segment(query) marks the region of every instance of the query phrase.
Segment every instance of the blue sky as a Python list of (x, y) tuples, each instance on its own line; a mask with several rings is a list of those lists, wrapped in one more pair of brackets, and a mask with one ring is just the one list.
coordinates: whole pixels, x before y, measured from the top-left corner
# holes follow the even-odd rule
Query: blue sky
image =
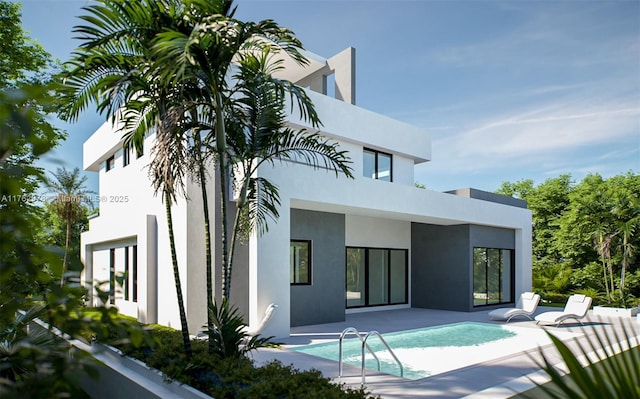
[[(239, 0), (237, 17), (246, 20), (272, 19), (294, 31), (309, 51), (328, 57), (350, 46), (357, 48), (357, 105), (427, 129), (433, 135), (432, 161), (417, 166), (415, 180), (438, 192), (467, 186), (494, 192), (503, 181), (532, 179), (537, 183), (568, 172), (578, 181), (589, 173), (599, 173), (606, 177), (631, 171), (640, 174), (640, 2), (636, 1), (392, 1), (273, 1)], [(76, 45), (71, 30), (87, 0), (24, 0), (23, 5), (23, 27), (54, 56), (65, 61)], [(102, 123), (101, 117), (88, 113), (75, 125), (60, 124), (69, 132), (69, 140), (46, 161), (47, 168), (62, 164), (68, 167), (81, 166), (82, 143)], [(96, 176), (91, 176), (91, 185), (97, 191)]]

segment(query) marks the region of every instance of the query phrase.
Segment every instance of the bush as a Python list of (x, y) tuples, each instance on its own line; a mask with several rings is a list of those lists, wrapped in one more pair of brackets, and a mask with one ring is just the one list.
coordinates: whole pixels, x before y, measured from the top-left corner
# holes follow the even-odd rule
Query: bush
[(570, 295), (568, 294), (561, 293), (555, 292), (542, 292), (541, 295), (543, 301), (558, 304), (562, 304), (562, 305), (566, 304), (566, 302)]
[(601, 292), (594, 288), (583, 288), (575, 291), (576, 294), (581, 294), (592, 298), (592, 305), (601, 305), (604, 299), (604, 295)]
[(129, 343), (117, 345), (126, 355), (139, 359), (149, 366), (160, 370), (169, 378), (189, 385), (218, 399), (229, 398), (289, 398), (302, 399), (307, 398), (340, 399), (370, 398), (363, 388), (357, 389), (333, 383), (316, 370), (302, 371), (277, 361), (270, 362), (260, 367), (255, 366), (253, 361), (244, 356), (236, 357), (223, 357), (219, 354), (209, 354), (207, 341), (193, 340), (193, 356), (190, 360), (184, 355), (181, 332), (162, 326), (153, 327), (151, 334), (155, 339), (150, 343), (137, 347)]
[(595, 262), (591, 262), (583, 267), (574, 269), (570, 277), (572, 285), (578, 288), (593, 288), (597, 290), (604, 290), (604, 285), (602, 284), (603, 276), (602, 264)]

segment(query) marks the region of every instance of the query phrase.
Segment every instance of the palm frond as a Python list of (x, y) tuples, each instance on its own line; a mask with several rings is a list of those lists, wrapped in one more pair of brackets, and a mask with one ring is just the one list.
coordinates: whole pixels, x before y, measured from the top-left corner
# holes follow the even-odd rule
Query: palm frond
[(593, 336), (587, 335), (584, 341), (575, 341), (577, 350), (573, 351), (561, 340), (548, 331), (546, 332), (567, 368), (568, 374), (564, 375), (556, 366), (552, 364), (548, 355), (542, 352), (542, 362), (536, 362), (551, 377), (551, 385), (538, 385), (544, 392), (554, 398), (589, 398), (596, 397), (627, 398), (631, 399), (640, 398), (640, 355), (639, 336), (631, 322), (626, 322), (621, 325), (621, 334), (613, 327), (596, 330)]

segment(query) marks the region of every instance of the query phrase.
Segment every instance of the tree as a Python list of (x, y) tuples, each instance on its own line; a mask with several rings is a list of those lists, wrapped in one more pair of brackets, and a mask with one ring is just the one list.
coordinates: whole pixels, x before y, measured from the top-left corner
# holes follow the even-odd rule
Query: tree
[(555, 178), (550, 178), (535, 187), (533, 180), (522, 180), (515, 183), (503, 182), (497, 193), (504, 195), (519, 197), (527, 202), (527, 207), (532, 211), (533, 235), (533, 251), (534, 257), (537, 262), (543, 261), (555, 263), (563, 261), (561, 251), (552, 244), (556, 233), (559, 228), (557, 221), (564, 212), (569, 203), (569, 194), (574, 187), (570, 175), (565, 174)]
[[(308, 133), (305, 129), (297, 130), (291, 129), (287, 124), (286, 101), (286, 93), (289, 89), (298, 97), (296, 89), (291, 83), (274, 78), (273, 75), (282, 68), (281, 62), (274, 61), (269, 47), (259, 52), (243, 53), (238, 60), (238, 71), (232, 79), (237, 82), (231, 102), (234, 112), (230, 114), (233, 119), (230, 124), (229, 142), (231, 163), (235, 165), (234, 172), (238, 195), (236, 213), (230, 242), (229, 269), (227, 273), (226, 292), (230, 292), (230, 287), (235, 244), (239, 234), (256, 231), (262, 233), (268, 230), (268, 219), (278, 219), (279, 194), (277, 186), (258, 175), (259, 169), (265, 165), (272, 165), (276, 162), (295, 161), (303, 163), (315, 169), (324, 168), (334, 172), (337, 178), (341, 172), (348, 178), (352, 178), (349, 158), (345, 151), (339, 151), (337, 144), (317, 134)], [(303, 101), (308, 113), (313, 111), (312, 104), (301, 93), (298, 101)]]
[(68, 255), (72, 239), (72, 226), (86, 215), (86, 210), (85, 206), (93, 206), (89, 196), (93, 192), (85, 188), (87, 177), (80, 175), (80, 171), (77, 167), (70, 171), (59, 167), (55, 173), (52, 172), (53, 179), (50, 179), (46, 182), (50, 192), (56, 195), (52, 202), (53, 211), (66, 223), (66, 229), (64, 248), (64, 254), (61, 273), (61, 285), (65, 280), (65, 274), (68, 269)]
[[(232, 0), (220, 0), (213, 3), (219, 12), (215, 13), (201, 12), (202, 1), (192, 1), (192, 19), (197, 20), (190, 33), (167, 30), (158, 36), (154, 46), (163, 65), (172, 65), (173, 69), (165, 68), (166, 78), (174, 82), (198, 76), (200, 82), (198, 87), (202, 87), (200, 102), (195, 104), (200, 107), (208, 120), (213, 122), (204, 144), (215, 149), (218, 175), (220, 179), (220, 197), (222, 217), (222, 272), (223, 276), (222, 295), (228, 297), (230, 290), (233, 247), (227, 225), (227, 202), (229, 186), (228, 182), (235, 172), (229, 166), (236, 162), (238, 156), (228, 144), (235, 132), (243, 132), (243, 128), (230, 126), (241, 119), (230, 120), (229, 115), (234, 115), (228, 104), (234, 102), (233, 96), (237, 91), (228, 82), (230, 66), (250, 53), (261, 54), (268, 49), (269, 54), (284, 53), (300, 65), (306, 65), (307, 61), (301, 53), (302, 45), (290, 30), (281, 27), (271, 20), (256, 22), (245, 22), (233, 18), (235, 11)], [(279, 81), (280, 92), (288, 94), (301, 112), (301, 115), (315, 127), (319, 125), (319, 119), (304, 91), (289, 82)]]
[(635, 251), (640, 240), (636, 233), (640, 224), (638, 220), (638, 199), (640, 195), (640, 176), (630, 172), (605, 179), (598, 175), (588, 175), (578, 183), (573, 183), (569, 174), (550, 179), (537, 186), (530, 180), (502, 184), (499, 194), (518, 196), (526, 200), (533, 214), (534, 284), (543, 284), (536, 288), (552, 287), (551, 281), (557, 279), (551, 275), (560, 270), (571, 270), (568, 282), (563, 276), (563, 283), (556, 286), (563, 293), (576, 288), (603, 291), (605, 300), (610, 303), (623, 302), (628, 295), (640, 297), (640, 286), (637, 281), (638, 259)]
[(299, 63), (305, 63), (304, 57), (299, 52), (301, 45), (290, 30), (281, 27), (271, 20), (261, 21), (257, 23), (241, 21), (233, 18), (235, 11), (232, 0), (220, 0), (212, 2), (190, 1), (190, 19), (195, 22), (189, 31), (169, 30), (157, 36), (155, 47), (161, 64), (174, 67), (164, 69), (166, 79), (170, 82), (183, 81), (197, 76), (202, 95), (197, 105), (204, 107), (202, 112), (213, 124), (205, 143), (215, 149), (218, 176), (220, 180), (220, 200), (222, 224), (221, 229), (222, 253), (222, 295), (228, 297), (230, 288), (231, 250), (227, 223), (227, 198), (229, 198), (229, 180), (232, 172), (229, 167), (225, 113), (230, 92), (227, 81), (229, 69), (237, 55), (243, 52), (258, 51), (267, 46), (286, 52)]
[[(229, 82), (229, 70), (233, 63), (240, 64), (247, 54), (273, 54), (283, 52), (303, 66), (308, 61), (300, 54), (301, 44), (289, 29), (280, 27), (272, 21), (244, 22), (233, 18), (235, 11), (232, 1), (224, 0), (211, 2), (190, 1), (185, 20), (193, 21), (193, 25), (184, 30), (168, 30), (158, 35), (154, 43), (154, 49), (161, 65), (174, 68), (162, 68), (170, 85), (178, 82), (182, 88), (189, 84), (191, 97), (177, 114), (190, 116), (190, 120), (185, 122), (179, 118), (174, 119), (184, 126), (191, 126), (194, 146), (190, 152), (196, 156), (196, 180), (201, 187), (203, 196), (206, 245), (207, 295), (208, 309), (213, 305), (213, 294), (211, 274), (212, 265), (209, 241), (209, 226), (204, 159), (209, 159), (213, 150), (217, 176), (220, 181), (219, 203), (221, 208), (222, 273), (221, 296), (226, 299), (230, 295), (234, 251), (237, 234), (246, 219), (241, 220), (241, 216), (249, 204), (246, 200), (250, 185), (235, 178), (237, 170), (229, 165), (246, 166), (238, 147), (232, 148), (229, 144), (245, 137), (250, 113), (237, 106), (250, 97), (243, 95), (241, 88), (245, 77), (237, 75)], [(289, 82), (273, 80), (280, 100), (287, 93), (303, 115), (315, 127), (319, 124), (319, 120), (305, 92)], [(240, 196), (234, 221), (229, 220), (227, 204), (230, 180), (237, 185)], [(262, 193), (273, 193), (272, 186), (260, 178)], [(269, 130), (269, 126), (260, 127), (263, 136), (279, 133), (276, 129)], [(260, 211), (252, 215), (261, 216), (267, 202), (261, 201)], [(214, 341), (210, 327), (210, 343)], [(212, 327), (209, 311), (208, 326)], [(278, 204), (271, 202), (272, 210)], [(248, 179), (250, 175), (240, 173)], [(229, 235), (229, 225), (233, 226)], [(238, 94), (243, 100), (237, 100)]]
[(23, 30), (21, 24), (21, 5), (3, 0), (0, 3), (0, 38), (3, 44), (2, 53), (0, 56), (0, 88), (14, 87), (15, 88), (21, 84), (29, 81), (33, 82), (36, 77), (41, 77), (37, 72), (44, 69), (52, 63), (51, 56), (46, 52), (42, 46), (27, 36)]
[[(43, 227), (39, 234), (39, 239), (46, 245), (54, 246), (60, 248), (64, 248), (66, 240), (66, 221), (61, 218), (56, 211), (56, 202), (50, 201), (43, 204), (43, 212), (42, 219)], [(69, 269), (73, 270), (77, 270), (76, 265), (81, 268), (80, 259), (80, 236), (84, 231), (88, 230), (89, 224), (89, 217), (98, 212), (97, 208), (91, 209), (88, 205), (83, 205), (81, 214), (79, 218), (71, 223), (71, 238), (69, 250)]]
[(93, 102), (99, 111), (121, 127), (124, 137), (124, 147), (141, 151), (145, 136), (155, 132), (156, 139), (151, 152), (150, 175), (156, 194), (161, 193), (165, 207), (174, 278), (182, 331), (184, 350), (188, 357), (192, 353), (174, 237), (171, 209), (173, 203), (184, 196), (186, 147), (183, 131), (171, 127), (167, 121), (172, 104), (180, 103), (180, 87), (159, 84), (158, 74), (150, 48), (152, 39), (160, 32), (182, 22), (179, 12), (185, 7), (180, 1), (135, 2), (124, 0), (104, 0), (97, 4), (84, 7), (88, 14), (80, 17), (86, 24), (74, 27), (74, 32), (78, 33), (82, 42), (67, 65), (69, 69), (65, 76), (66, 97), (69, 103), (64, 113), (66, 120), (73, 120)]
[(24, 34), (21, 24), (20, 5), (0, 0), (0, 31), (3, 43), (3, 50), (0, 54), (0, 130), (0, 210), (0, 301), (0, 323), (12, 317), (18, 309), (28, 306), (33, 293), (38, 287), (36, 275), (42, 274), (42, 279), (48, 278), (48, 266), (53, 254), (42, 249), (38, 238), (35, 232), (41, 229), (42, 212), (37, 204), (38, 190), (44, 178), (44, 171), (34, 165), (39, 157), (54, 147), (65, 137), (65, 133), (51, 125), (47, 119), (47, 114), (53, 107), (55, 95), (50, 90), (51, 77), (35, 74), (50, 63), (51, 57), (44, 49)]
[[(231, 65), (251, 53), (270, 55), (282, 51), (302, 65), (308, 61), (300, 54), (301, 45), (290, 30), (281, 27), (272, 21), (245, 22), (234, 19), (233, 1), (176, 0), (134, 5), (122, 0), (105, 0), (103, 5), (87, 7), (92, 16), (83, 18), (90, 24), (76, 28), (85, 42), (74, 56), (72, 70), (67, 79), (74, 100), (69, 115), (73, 117), (90, 102), (97, 102), (99, 110), (124, 123), (125, 143), (141, 143), (151, 126), (156, 135), (152, 162), (150, 166), (154, 188), (164, 192), (170, 238), (173, 244), (172, 222), (169, 203), (175, 200), (187, 175), (200, 185), (204, 207), (207, 284), (207, 308), (213, 305), (212, 269), (207, 192), (207, 166), (213, 159), (220, 181), (220, 200), (222, 216), (222, 297), (228, 297), (230, 291), (235, 233), (229, 234), (227, 205), (229, 182), (235, 180), (234, 170), (229, 166), (243, 163), (238, 145), (234, 149), (227, 143), (241, 141), (252, 122), (246, 104), (236, 100), (241, 84), (229, 84)], [(347, 167), (335, 166), (334, 160), (346, 161), (344, 154), (337, 151), (334, 145), (320, 139), (318, 135), (279, 135), (281, 126), (262, 125), (259, 130), (263, 138), (273, 134), (271, 145), (275, 143), (291, 145), (294, 138), (299, 155), (306, 151), (312, 164), (333, 150), (327, 164), (348, 171)], [(319, 120), (305, 92), (290, 82), (272, 79), (269, 95), (276, 99), (277, 112), (283, 112), (285, 94), (297, 105), (303, 116), (314, 126), (319, 126)], [(181, 301), (176, 256), (172, 248), (176, 290)], [(251, 201), (241, 201), (234, 226), (240, 226), (239, 217)], [(251, 185), (241, 183), (247, 198), (259, 191), (250, 189)], [(263, 180), (255, 180), (263, 190), (270, 186)], [(258, 201), (260, 212), (253, 214), (259, 216), (267, 202)], [(286, 157), (286, 152), (280, 151), (273, 156)], [(254, 151), (252, 160), (264, 155)], [(210, 311), (208, 325), (212, 327)], [(273, 106), (263, 102), (259, 106)]]
[[(56, 146), (66, 135), (47, 121), (47, 114), (55, 109), (56, 86), (50, 83), (51, 78), (45, 74), (35, 76), (50, 60), (50, 56), (25, 35), (21, 27), (19, 5), (0, 1), (0, 30), (4, 50), (0, 54), (0, 167), (0, 276), (0, 397), (5, 398), (85, 397), (78, 387), (80, 372), (88, 372), (91, 376), (92, 366), (88, 354), (73, 351), (65, 341), (51, 337), (51, 330), (55, 325), (73, 337), (78, 337), (81, 328), (96, 331), (118, 328), (118, 324), (87, 323), (78, 317), (86, 292), (82, 286), (70, 284), (60, 288), (59, 275), (51, 272), (51, 267), (59, 262), (61, 252), (43, 245), (38, 232), (43, 229), (41, 208), (35, 204), (39, 198), (38, 189), (45, 184), (44, 171), (33, 164), (38, 158)], [(40, 331), (31, 324), (36, 317), (49, 322), (50, 331)], [(103, 307), (101, 320), (109, 320), (111, 312)]]

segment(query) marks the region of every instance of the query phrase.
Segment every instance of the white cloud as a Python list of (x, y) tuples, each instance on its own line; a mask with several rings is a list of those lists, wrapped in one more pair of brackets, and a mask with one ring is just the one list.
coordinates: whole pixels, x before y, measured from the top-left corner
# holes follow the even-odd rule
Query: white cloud
[(434, 132), (433, 152), (434, 156), (432, 167), (441, 170), (465, 172), (499, 168), (504, 165), (523, 166), (551, 162), (556, 158), (562, 159), (574, 151), (617, 141), (628, 141), (637, 136), (640, 143), (640, 100), (636, 95), (625, 98), (581, 97), (587, 94), (583, 91), (576, 91), (571, 96), (560, 99), (547, 98), (543, 101), (530, 104), (529, 108), (521, 111), (502, 109), (499, 114), (467, 120), (465, 124), (467, 128), (446, 136)]

